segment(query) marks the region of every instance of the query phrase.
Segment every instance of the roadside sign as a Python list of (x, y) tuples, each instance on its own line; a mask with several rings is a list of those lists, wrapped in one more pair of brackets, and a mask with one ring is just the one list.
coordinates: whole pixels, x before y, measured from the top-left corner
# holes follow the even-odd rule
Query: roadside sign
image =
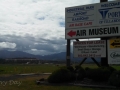
[[(108, 2), (99, 3), (80, 6), (71, 7), (65, 8), (65, 38), (68, 39), (73, 39), (80, 38), (78, 39), (85, 38), (94, 38), (107, 37), (120, 36), (120, 30), (119, 32), (120, 28), (120, 1), (110, 1)], [(117, 27), (118, 32), (114, 32), (114, 29), (117, 25), (118, 29)], [(78, 34), (79, 33), (81, 34)], [(91, 34), (93, 35), (90, 35)]]
[(111, 49), (114, 48), (112, 49), (116, 48), (120, 48), (120, 39), (113, 39), (109, 40), (110, 45), (110, 49)]
[(97, 16), (96, 9), (96, 5), (94, 4), (90, 4), (92, 5), (85, 5), (81, 6), (71, 7), (65, 8), (65, 22), (66, 20), (65, 24), (65, 28), (68, 28), (66, 29), (71, 28), (76, 28), (83, 27), (96, 26), (96, 22), (97, 24), (95, 16), (96, 17)]
[(97, 21), (98, 25), (103, 25), (101, 26), (106, 25), (111, 25), (120, 24), (120, 1), (116, 1), (118, 0), (114, 1), (111, 1), (97, 4), (97, 17), (98, 15)]
[(120, 64), (120, 39), (111, 39), (109, 40), (108, 41), (108, 64)]
[(106, 57), (106, 41), (104, 40), (96, 40), (94, 41), (77, 41), (73, 42), (73, 53), (74, 51), (73, 55), (74, 53), (74, 57)]
[(120, 36), (120, 25), (113, 25), (109, 26), (97, 27), (86, 28), (82, 28), (76, 29), (65, 30), (65, 38), (68, 39), (78, 39), (76, 38), (80, 39), (84, 38), (82, 39), (87, 38), (95, 38), (99, 37), (97, 38), (104, 37), (119, 36)]

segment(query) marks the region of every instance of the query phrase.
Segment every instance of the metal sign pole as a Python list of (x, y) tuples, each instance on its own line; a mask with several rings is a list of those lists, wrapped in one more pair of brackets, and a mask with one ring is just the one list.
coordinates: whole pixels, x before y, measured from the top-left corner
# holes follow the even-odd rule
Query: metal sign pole
[[(101, 38), (101, 40), (106, 40), (106, 57), (105, 58), (101, 58), (101, 66), (109, 66), (108, 63), (108, 54), (107, 43), (107, 39), (109, 38)], [(100, 0), (100, 4), (102, 2), (108, 2), (108, 0)]]
[(66, 52), (66, 66), (70, 66), (70, 39), (67, 39), (67, 43), (66, 50), (67, 54)]
[(108, 0), (100, 0), (100, 2), (108, 2)]

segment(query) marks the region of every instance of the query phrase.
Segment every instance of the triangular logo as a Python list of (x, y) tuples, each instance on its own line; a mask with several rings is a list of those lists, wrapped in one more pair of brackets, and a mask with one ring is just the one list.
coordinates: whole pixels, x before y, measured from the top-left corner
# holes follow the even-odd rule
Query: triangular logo
[(100, 14), (102, 15), (102, 19), (105, 19), (107, 14), (110, 9), (99, 9)]

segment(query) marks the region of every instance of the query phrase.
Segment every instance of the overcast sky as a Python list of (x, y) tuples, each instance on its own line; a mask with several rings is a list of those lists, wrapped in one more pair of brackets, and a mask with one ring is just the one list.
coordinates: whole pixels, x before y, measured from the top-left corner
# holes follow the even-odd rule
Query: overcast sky
[(57, 53), (66, 51), (65, 28), (65, 7), (69, 7), (81, 5), (96, 3), (99, 3), (100, 0), (0, 0), (0, 50), (17, 50), (31, 53), (36, 54), (43, 55)]

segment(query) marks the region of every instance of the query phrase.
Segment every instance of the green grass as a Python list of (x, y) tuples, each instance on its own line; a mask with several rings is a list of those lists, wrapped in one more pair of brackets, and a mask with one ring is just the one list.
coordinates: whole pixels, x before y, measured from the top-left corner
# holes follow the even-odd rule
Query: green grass
[(111, 67), (113, 67), (117, 70), (120, 70), (120, 65), (114, 65)]
[[(63, 66), (65, 66), (65, 64), (62, 64), (58, 66), (53, 64), (46, 64), (32, 65), (23, 65), (17, 64), (19, 65), (15, 64), (12, 65), (8, 64), (0, 64), (0, 74), (14, 74), (29, 73), (50, 73)], [(97, 68), (98, 66), (94, 64), (83, 64), (82, 66), (83, 68), (87, 67), (92, 68)], [(120, 66), (118, 66), (114, 65), (113, 67), (118, 70), (120, 70)]]
[(0, 65), (0, 71), (1, 69), (0, 74), (15, 74), (28, 73), (50, 73), (61, 67), (62, 65), (61, 66), (51, 65), (53, 64), (49, 65), (50, 64), (46, 65), (45, 64), (35, 65), (18, 65), (20, 64), (16, 65), (7, 65), (5, 64), (3, 65), (4, 64)]
[[(50, 73), (63, 66), (65, 66), (65, 64), (62, 64), (58, 66), (53, 64), (42, 64), (36, 65), (38, 64), (34, 65), (27, 65), (13, 64), (14, 65), (10, 64), (0, 64), (0, 74), (14, 74), (29, 73)], [(94, 68), (97, 68), (97, 66), (93, 64), (87, 65), (89, 64), (84, 64), (81, 66), (85, 68), (86, 67)]]
[[(14, 85), (11, 85), (7, 84), (6, 86), (2, 86), (0, 82), (0, 90), (113, 90), (111, 89), (107, 89), (91, 88), (86, 88), (78, 86), (64, 86), (66, 85), (58, 86), (42, 85), (36, 85), (35, 81), (40, 79), (41, 78), (46, 78), (49, 76), (45, 76), (46, 75), (42, 76), (29, 77), (19, 78), (14, 81), (20, 81), (23, 83), (19, 86), (12, 84)], [(18, 65), (20, 64), (16, 65), (18, 64), (14, 65), (16, 64), (11, 65), (1, 64), (0, 67), (1, 72), (0, 70), (0, 72), (1, 76), (5, 75), (7, 76), (8, 74), (8, 76), (13, 74), (26, 73), (50, 73), (63, 66), (65, 66), (65, 64), (63, 65), (64, 64), (57, 66), (58, 65), (48, 64), (32, 65)], [(96, 68), (98, 67), (94, 64), (83, 64), (82, 66), (83, 68), (87, 67), (92, 68)], [(118, 70), (120, 70), (120, 66), (114, 66), (116, 65), (112, 66)]]
[(91, 68), (95, 68), (99, 67), (95, 64), (82, 64), (81, 66), (84, 68), (88, 67)]

